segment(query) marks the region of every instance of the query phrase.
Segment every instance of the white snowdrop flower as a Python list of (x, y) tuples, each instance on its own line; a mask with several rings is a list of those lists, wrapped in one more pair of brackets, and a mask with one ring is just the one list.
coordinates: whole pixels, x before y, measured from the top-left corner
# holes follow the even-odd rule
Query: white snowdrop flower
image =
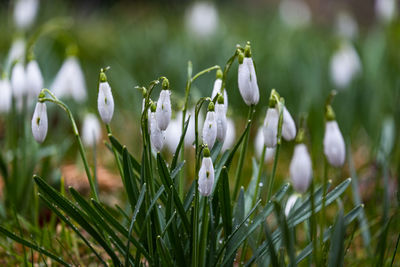
[(9, 81), (5, 76), (1, 81), (0, 79), (0, 113), (7, 113), (10, 111), (12, 102), (12, 92), (11, 85)]
[(172, 119), (170, 123), (168, 128), (166, 129), (165, 134), (165, 144), (168, 149), (171, 153), (175, 153), (177, 147), (179, 143), (182, 131), (181, 132), (182, 129), (181, 120), (176, 119)]
[(163, 87), (160, 93), (159, 99), (158, 99), (157, 103), (156, 114), (156, 118), (158, 125), (159, 129), (163, 131), (167, 129), (169, 123), (170, 123), (172, 111), (171, 110), (171, 105), (170, 96), (171, 92), (169, 89), (169, 83), (167, 79), (163, 79)]
[(376, 0), (375, 3), (375, 12), (379, 20), (385, 23), (392, 21), (396, 14), (396, 0)]
[(16, 104), (18, 109), (22, 109), (23, 103), (23, 99), (27, 92), (26, 83), (26, 74), (24, 66), (21, 62), (17, 62), (14, 66), (11, 73), (11, 85), (13, 93), (13, 95), (16, 100)]
[(339, 36), (352, 40), (357, 37), (358, 33), (358, 25), (356, 21), (353, 16), (348, 13), (348, 12), (343, 11), (338, 13), (335, 24), (336, 24), (336, 30)]
[(276, 146), (277, 142), (278, 124), (279, 118), (279, 114), (276, 108), (271, 108), (270, 106), (267, 110), (266, 116), (264, 122), (263, 128), (264, 138), (264, 143), (267, 147), (272, 148)]
[(229, 118), (227, 118), (227, 128), (226, 133), (225, 140), (221, 149), (222, 152), (224, 152), (232, 147), (234, 143), (236, 135), (235, 125), (233, 120)]
[(38, 96), (40, 92), (43, 87), (43, 78), (38, 64), (36, 60), (32, 60), (27, 64), (26, 69), (26, 84), (28, 92), (28, 95), (30, 99), (36, 99)]
[(296, 194), (292, 194), (294, 195), (291, 195), (288, 199), (286, 203), (285, 209), (284, 213), (285, 211), (285, 216), (288, 217), (292, 208), (293, 208), (298, 199), (298, 195)]
[(44, 140), (47, 134), (48, 126), (48, 121), (46, 108), (46, 104), (44, 103), (37, 102), (34, 112), (31, 124), (33, 136), (37, 142), (42, 143)]
[(114, 100), (112, 94), (110, 85), (108, 84), (106, 76), (104, 72), (100, 72), (100, 80), (98, 98), (98, 110), (101, 118), (105, 124), (109, 124), (111, 121), (113, 115), (114, 109)]
[(293, 140), (296, 136), (296, 126), (294, 121), (291, 115), (287, 109), (288, 108), (284, 107), (283, 111), (283, 115), (282, 134), (283, 138), (287, 141), (289, 141)]
[(25, 43), (24, 39), (20, 38), (16, 38), (18, 39), (14, 40), (8, 54), (8, 59), (7, 61), (9, 66), (12, 63), (17, 60), (22, 62), (25, 56)]
[(324, 139), (323, 140), (324, 149), (324, 153), (328, 161), (331, 165), (335, 167), (339, 167), (343, 165), (345, 160), (345, 143), (337, 122), (335, 120), (331, 120), (326, 122)]
[[(187, 115), (185, 121), (186, 121), (190, 113), (190, 119), (187, 131), (184, 140), (185, 146), (189, 147), (193, 146), (193, 144), (195, 140), (195, 109), (193, 108)], [(202, 113), (198, 113), (198, 131), (201, 132), (202, 128), (202, 123), (204, 119)], [(180, 124), (180, 128), (182, 128), (182, 112), (180, 111), (177, 115), (176, 121), (177, 120)]]
[(80, 102), (86, 100), (87, 95), (84, 75), (78, 60), (75, 56), (69, 56), (64, 62), (57, 74), (53, 82), (52, 89), (53, 93), (60, 98), (69, 97), (74, 99), (75, 101)]
[(208, 110), (205, 121), (204, 120), (202, 135), (203, 139), (203, 143), (207, 145), (211, 150), (216, 140), (217, 134), (217, 123), (216, 119), (215, 108), (213, 102), (210, 102), (209, 107), (208, 105)]
[(302, 193), (306, 192), (310, 184), (312, 176), (312, 165), (310, 156), (307, 149), (306, 144), (300, 143), (295, 145), (293, 157), (290, 164), (290, 175), (293, 187), (298, 193)]
[(293, 28), (299, 28), (304, 27), (310, 24), (311, 20), (311, 11), (307, 3), (301, 0), (284, 0), (280, 2), (279, 9), (280, 18), (288, 27)]
[(185, 13), (185, 25), (189, 33), (198, 38), (199, 39), (213, 35), (216, 31), (218, 26), (219, 17), (218, 15), (218, 11), (214, 4), (210, 2), (201, 1), (193, 4)]
[[(218, 93), (221, 93), (222, 81), (223, 74), (220, 68), (217, 71), (216, 77), (217, 76), (215, 81), (214, 83), (213, 90), (211, 96), (212, 99), (214, 99)], [(225, 88), (223, 91), (224, 103), (226, 112), (228, 108), (228, 96)]]
[(83, 121), (82, 134), (82, 138), (83, 144), (87, 147), (93, 147), (96, 143), (100, 141), (101, 135), (101, 128), (100, 123), (96, 116), (91, 113), (87, 113), (89, 114), (86, 114)]
[(354, 77), (361, 71), (361, 63), (358, 55), (356, 51), (352, 45), (346, 42), (343, 42), (339, 50), (335, 52), (331, 59), (330, 64), (330, 72), (331, 78), (335, 85), (339, 89), (343, 89), (349, 86)]
[(214, 169), (212, 161), (208, 147), (207, 146), (204, 150), (204, 158), (203, 156), (201, 167), (199, 171), (198, 188), (199, 191), (202, 196), (209, 196), (212, 192), (214, 181)]
[(257, 104), (259, 100), (259, 90), (257, 82), (257, 79), (254, 66), (253, 61), (251, 57), (250, 46), (248, 42), (245, 49), (245, 55), (241, 54), (239, 56), (238, 80), (238, 84), (240, 93), (244, 101), (248, 106)]
[(215, 105), (215, 111), (217, 126), (217, 140), (221, 142), (224, 142), (226, 136), (227, 128), (227, 122), (226, 111), (224, 103), (224, 100), (221, 95), (220, 97), (219, 95), (217, 103)]
[[(260, 159), (264, 145), (264, 138), (263, 127), (259, 127), (255, 140), (254, 144), (255, 148), (256, 156), (259, 160)], [(267, 147), (266, 150), (264, 158), (264, 162), (266, 163), (271, 161), (273, 158), (275, 154), (275, 148), (273, 148)]]
[[(151, 144), (153, 148), (156, 152), (160, 152), (162, 149), (164, 144), (165, 136), (165, 132), (159, 129), (158, 124), (157, 126), (156, 114), (155, 112), (151, 112), (150, 119), (149, 124), (150, 122), (150, 134)], [(156, 108), (154, 103), (154, 105), (154, 111)]]
[(21, 29), (25, 29), (29, 28), (32, 24), (36, 16), (38, 10), (39, 4), (39, 0), (18, 0), (15, 2), (14, 13), (14, 20), (17, 27)]

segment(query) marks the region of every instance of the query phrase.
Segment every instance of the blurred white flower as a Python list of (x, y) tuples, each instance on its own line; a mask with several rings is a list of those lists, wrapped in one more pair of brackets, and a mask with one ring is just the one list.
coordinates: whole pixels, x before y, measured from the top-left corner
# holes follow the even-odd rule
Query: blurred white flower
[(227, 123), (227, 128), (226, 133), (225, 140), (221, 149), (221, 152), (223, 152), (227, 150), (228, 149), (232, 148), (233, 145), (235, 140), (236, 134), (235, 125), (233, 120), (229, 118), (227, 118), (226, 125)]
[(336, 120), (326, 122), (324, 139), (323, 141), (324, 149), (324, 153), (328, 161), (332, 166), (339, 167), (343, 165), (345, 160), (346, 153), (344, 140)]
[(294, 28), (299, 28), (304, 27), (310, 24), (311, 20), (311, 11), (307, 3), (301, 0), (284, 0), (280, 2), (279, 8), (279, 12), (281, 20), (289, 27)]
[(358, 25), (356, 21), (352, 15), (347, 12), (343, 11), (340, 11), (336, 17), (336, 23), (335, 21), (336, 26), (336, 30), (339, 36), (352, 40), (357, 37), (358, 33)]
[(17, 62), (14, 66), (11, 73), (11, 85), (13, 93), (13, 95), (16, 101), (17, 108), (21, 111), (23, 104), (23, 100), (27, 92), (26, 83), (26, 74), (24, 66), (21, 62)]
[(214, 4), (210, 2), (204, 2), (200, 1), (193, 4), (185, 13), (185, 25), (190, 34), (192, 34), (200, 39), (206, 37), (213, 35), (216, 31), (218, 26), (218, 11)]
[(217, 126), (217, 140), (221, 142), (224, 142), (226, 136), (227, 130), (227, 119), (225, 106), (223, 103), (221, 104), (217, 102), (215, 105), (215, 111)]
[(292, 208), (293, 208), (295, 204), (298, 199), (298, 195), (296, 194), (292, 194), (294, 195), (291, 195), (288, 199), (286, 203), (285, 209), (284, 213), (285, 211), (285, 216), (288, 217)]
[(307, 149), (306, 145), (301, 143), (295, 146), (293, 156), (290, 165), (290, 175), (292, 182), (293, 187), (298, 193), (302, 193), (306, 192), (310, 184), (312, 176), (312, 165), (310, 156)]
[(156, 114), (156, 118), (158, 125), (159, 129), (163, 131), (167, 129), (169, 123), (170, 123), (172, 111), (171, 113), (171, 104), (170, 97), (171, 91), (169, 90), (163, 90), (165, 89), (161, 90), (159, 98), (157, 102)]
[(28, 97), (31, 99), (36, 100), (40, 92), (43, 88), (43, 79), (41, 71), (38, 64), (36, 60), (32, 60), (27, 64), (26, 69), (26, 82), (28, 93)]
[(17, 27), (21, 29), (25, 29), (29, 28), (32, 24), (36, 16), (38, 10), (39, 4), (39, 0), (17, 0), (16, 2), (15, 0), (14, 15), (14, 20)]
[(19, 60), (17, 61), (22, 61), (24, 60), (25, 52), (25, 43), (24, 39), (20, 38), (18, 38), (14, 40), (8, 54), (8, 65), (12, 64), (14, 61)]
[(375, 3), (375, 12), (379, 20), (385, 23), (392, 21), (396, 14), (396, 0), (376, 0)]
[(165, 144), (168, 149), (171, 153), (175, 153), (177, 146), (178, 146), (182, 131), (180, 130), (182, 129), (181, 120), (175, 119), (174, 119), (170, 121), (169, 126), (166, 130), (165, 133)]
[(341, 45), (339, 50), (335, 52), (331, 59), (330, 64), (330, 72), (331, 78), (334, 83), (339, 89), (343, 89), (349, 86), (354, 77), (361, 71), (361, 63), (358, 55), (356, 51), (350, 43), (344, 42)]
[[(264, 138), (263, 127), (259, 127), (255, 140), (254, 144), (255, 148), (256, 156), (259, 160), (260, 159), (264, 145)], [(275, 148), (271, 148), (267, 147), (266, 150), (264, 160), (265, 163), (270, 162), (273, 158), (275, 154)]]
[(208, 146), (211, 150), (216, 140), (217, 134), (217, 126), (216, 115), (214, 110), (214, 106), (212, 102), (210, 102), (210, 103), (203, 126), (202, 136), (204, 144), (208, 145)]
[(0, 113), (8, 113), (10, 110), (12, 102), (12, 92), (11, 85), (7, 77), (4, 77), (4, 78), (0, 80)]
[[(184, 143), (185, 141), (185, 146), (193, 146), (193, 144), (195, 140), (195, 109), (193, 108), (190, 112), (188, 115), (187, 113), (186, 120), (188, 116), (190, 113), (190, 119), (187, 131), (185, 136)], [(203, 117), (202, 113), (199, 113), (198, 116), (198, 131), (200, 132), (202, 131), (202, 127)], [(180, 122), (181, 124), (182, 118), (182, 112), (179, 112), (177, 118), (178, 122)], [(179, 127), (182, 128), (182, 126)]]
[(84, 75), (78, 60), (75, 56), (68, 56), (65, 60), (59, 71), (56, 76), (51, 87), (51, 89), (55, 95), (59, 98), (70, 97), (79, 102), (86, 100), (87, 95)]
[(86, 114), (83, 121), (82, 132), (82, 138), (83, 144), (87, 147), (93, 147), (96, 143), (100, 141), (101, 135), (101, 128), (100, 123), (96, 116), (91, 113), (87, 113), (89, 114)]
[(277, 142), (278, 123), (279, 119), (279, 114), (276, 108), (268, 108), (264, 122), (263, 128), (264, 138), (264, 143), (267, 147), (272, 148), (276, 146)]
[(283, 138), (288, 141), (289, 141), (293, 140), (296, 136), (296, 126), (294, 121), (291, 115), (287, 109), (288, 108), (284, 107), (283, 114), (283, 115), (282, 134)]
[(44, 103), (37, 102), (32, 119), (31, 124), (32, 129), (32, 133), (34, 137), (37, 142), (42, 143), (44, 140), (47, 134), (48, 126), (48, 121), (46, 108), (46, 104)]
[(165, 132), (159, 129), (158, 124), (156, 118), (156, 114), (155, 112), (151, 112), (149, 120), (150, 128), (150, 136), (152, 148), (157, 152), (160, 152), (162, 149), (164, 144), (165, 136)]
[(251, 57), (244, 57), (242, 63), (239, 63), (238, 74), (238, 85), (240, 93), (245, 103), (249, 106), (253, 104), (257, 104), (259, 100), (259, 90), (257, 82), (257, 79), (254, 66), (253, 61)]
[(114, 101), (109, 83), (106, 81), (102, 82), (101, 81), (99, 85), (98, 102), (98, 110), (101, 118), (105, 124), (109, 124), (111, 121), (113, 115), (114, 109)]
[(214, 169), (213, 164), (208, 151), (208, 155), (203, 157), (201, 167), (199, 171), (198, 188), (199, 191), (202, 196), (209, 196), (212, 192), (214, 181)]

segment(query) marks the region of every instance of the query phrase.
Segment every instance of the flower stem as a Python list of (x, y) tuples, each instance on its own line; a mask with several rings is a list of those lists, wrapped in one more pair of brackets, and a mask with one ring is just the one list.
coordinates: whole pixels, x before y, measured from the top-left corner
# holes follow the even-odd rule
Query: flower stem
[[(238, 195), (239, 188), (241, 184), (241, 175), (246, 154), (248, 144), (249, 136), (249, 131), (248, 131), (245, 136), (244, 142), (242, 145), (240, 154), (239, 158), (239, 162), (236, 170), (235, 181), (235, 185), (233, 195), (233, 199), (236, 199), (237, 193)], [(247, 123), (251, 125), (253, 115), (254, 113), (254, 105), (249, 106), (249, 110), (247, 118)]]
[[(120, 159), (116, 150), (113, 145), (112, 147), (113, 153), (116, 161), (117, 163), (118, 168), (123, 182), (125, 183), (125, 181), (123, 171), (122, 165)], [(110, 127), (109, 124), (106, 124), (106, 127), (108, 135), (112, 135), (112, 132)]]
[(323, 242), (323, 234), (325, 226), (326, 208), (326, 197), (327, 189), (328, 171), (329, 166), (326, 157), (324, 157), (324, 167), (323, 186), (322, 204), (321, 217), (321, 221), (320, 228), (321, 226), (320, 233), (320, 245), (322, 248)]
[(203, 267), (205, 263), (206, 259), (206, 254), (207, 238), (209, 222), (209, 206), (207, 202), (208, 198), (209, 197), (204, 197), (203, 200), (203, 210), (202, 223), (202, 227), (200, 241), (200, 254), (199, 252), (200, 260), (200, 267)]

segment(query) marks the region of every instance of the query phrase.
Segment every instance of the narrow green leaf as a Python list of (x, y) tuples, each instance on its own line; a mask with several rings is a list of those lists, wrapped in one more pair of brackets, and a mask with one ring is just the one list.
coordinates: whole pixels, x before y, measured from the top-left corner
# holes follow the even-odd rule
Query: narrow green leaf
[(285, 246), (290, 260), (290, 265), (288, 266), (295, 266), (295, 260), (294, 241), (293, 228), (289, 227), (286, 219), (286, 215), (282, 211), (281, 207), (277, 201), (273, 201), (276, 214), (277, 218), (278, 218), (279, 226), (283, 235), (283, 242)]
[[(123, 155), (123, 147), (120, 143), (113, 135), (109, 134), (109, 139), (113, 147), (118, 151), (121, 156)], [(129, 158), (133, 167), (137, 173), (140, 173), (141, 171), (141, 166), (139, 162), (129, 153)]]
[(166, 267), (174, 266), (174, 264), (171, 257), (169, 252), (165, 245), (164, 241), (162, 240), (161, 236), (157, 236), (157, 249), (158, 253), (162, 260), (162, 265)]
[(340, 209), (337, 218), (331, 237), (331, 244), (329, 256), (328, 266), (330, 267), (343, 266), (344, 256), (344, 245), (346, 226), (345, 228), (344, 221), (343, 211), (344, 210)]
[(129, 159), (129, 154), (125, 146), (122, 150), (123, 160), (123, 168), (125, 180), (125, 188), (131, 207), (133, 213), (133, 211), (137, 201), (137, 197), (139, 193), (132, 169), (131, 161)]
[(185, 136), (187, 131), (190, 119), (190, 115), (189, 114), (188, 118), (184, 124), (184, 128), (182, 133), (178, 144), (175, 151), (172, 161), (170, 169), (171, 171), (172, 172), (176, 167), (179, 156), (179, 154), (181, 150), (182, 144), (183, 146)]
[(229, 180), (227, 170), (225, 167), (222, 170), (222, 179), (219, 184), (219, 199), (221, 207), (221, 212), (224, 230), (225, 230), (225, 235), (228, 236), (231, 234), (232, 230), (232, 213), (229, 186)]

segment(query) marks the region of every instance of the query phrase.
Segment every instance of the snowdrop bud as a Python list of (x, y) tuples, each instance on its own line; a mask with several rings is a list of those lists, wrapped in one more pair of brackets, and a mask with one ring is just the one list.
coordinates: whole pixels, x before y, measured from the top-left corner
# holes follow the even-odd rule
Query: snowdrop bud
[(294, 194), (290, 196), (286, 203), (285, 209), (284, 213), (285, 211), (285, 216), (288, 217), (292, 208), (293, 208), (296, 202), (297, 202), (298, 196), (297, 194)]
[(82, 134), (82, 138), (83, 144), (87, 147), (91, 147), (97, 143), (100, 140), (101, 136), (101, 127), (99, 122), (97, 118), (94, 114), (86, 114), (83, 121)]
[(249, 106), (258, 103), (259, 99), (259, 90), (257, 82), (257, 79), (254, 66), (253, 61), (251, 57), (251, 52), (249, 42), (246, 46), (244, 56), (241, 52), (239, 55), (238, 81), (239, 90), (242, 97), (245, 103)]
[(324, 148), (324, 153), (328, 161), (331, 165), (335, 167), (339, 167), (343, 165), (345, 160), (345, 145), (344, 140), (338, 125), (335, 120), (327, 120), (325, 128), (325, 133), (323, 142)]
[(218, 100), (215, 106), (216, 119), (217, 125), (217, 140), (221, 142), (224, 142), (227, 130), (227, 120), (225, 107), (224, 102), (223, 96), (219, 95)]
[(64, 62), (56, 76), (53, 82), (52, 89), (54, 94), (60, 98), (67, 97), (72, 97), (75, 101), (80, 102), (84, 101), (87, 96), (86, 88), (84, 75), (79, 63), (78, 59), (74, 56), (69, 56)]
[[(215, 98), (217, 94), (221, 92), (223, 74), (220, 68), (219, 70), (218, 68), (216, 76), (216, 80), (215, 80), (211, 97), (213, 99)], [(228, 96), (226, 91), (224, 88), (223, 93), (224, 91), (223, 95), (224, 99), (225, 109), (226, 111), (228, 108)]]
[(263, 128), (264, 138), (264, 143), (267, 147), (272, 148), (276, 146), (277, 142), (278, 124), (279, 118), (279, 114), (276, 108), (270, 107), (267, 110), (266, 116), (264, 122)]
[(208, 107), (208, 111), (203, 126), (203, 143), (206, 144), (211, 150), (216, 140), (217, 134), (217, 123), (216, 119), (215, 108), (213, 102), (210, 102)]
[(47, 116), (46, 105), (45, 103), (37, 102), (34, 112), (31, 124), (33, 136), (37, 142), (42, 143), (44, 140), (47, 134), (48, 126), (48, 121)]
[(299, 193), (303, 193), (306, 192), (310, 184), (312, 176), (312, 165), (310, 156), (307, 149), (306, 145), (302, 143), (296, 145), (294, 149), (294, 153), (290, 165), (290, 175), (294, 189)]
[(168, 83), (168, 79), (164, 79), (163, 84), (163, 89), (161, 90), (159, 98), (157, 102), (156, 117), (156, 121), (157, 119), (158, 126), (162, 131), (166, 130), (171, 119), (171, 104), (170, 97), (171, 91), (168, 89), (169, 85), (167, 88)]
[(283, 114), (283, 115), (282, 134), (283, 138), (288, 141), (289, 141), (293, 140), (296, 136), (296, 126), (294, 121), (291, 115), (287, 109), (288, 108), (284, 107)]
[(236, 134), (235, 126), (233, 120), (229, 118), (227, 118), (227, 128), (226, 133), (225, 140), (221, 149), (222, 152), (226, 152), (225, 151), (233, 146), (235, 140)]
[(11, 77), (11, 84), (13, 92), (14, 97), (19, 100), (22, 100), (24, 95), (26, 94), (26, 75), (25, 71), (24, 66), (21, 62), (17, 62), (19, 63), (16, 63), (12, 70)]
[(43, 87), (43, 78), (38, 64), (36, 60), (32, 60), (27, 64), (26, 69), (26, 83), (28, 91), (30, 98), (37, 98), (40, 92)]
[[(264, 145), (264, 140), (263, 127), (259, 127), (254, 144), (255, 146), (256, 157), (259, 159), (261, 156)], [(269, 162), (273, 159), (275, 152), (275, 148), (271, 148), (267, 147), (266, 150), (264, 160), (265, 163)]]
[(11, 85), (9, 81), (5, 76), (1, 81), (0, 79), (0, 113), (8, 113), (11, 107), (12, 101), (12, 92)]
[(101, 72), (100, 75), (99, 93), (98, 96), (98, 110), (101, 118), (105, 124), (109, 124), (112, 118), (114, 110), (114, 100), (112, 94), (110, 85), (108, 84), (106, 76), (104, 72)]
[(165, 136), (164, 131), (160, 130), (157, 124), (156, 115), (157, 114), (153, 111), (156, 109), (156, 105), (153, 103), (152, 107), (152, 111), (150, 115), (149, 121), (150, 125), (150, 135), (151, 143), (153, 148), (156, 152), (160, 152), (162, 149), (164, 144)]
[(39, 0), (18, 0), (15, 5), (14, 12), (14, 21), (18, 28), (25, 29), (29, 27), (33, 22), (36, 16), (39, 4)]
[(213, 188), (214, 180), (214, 169), (211, 157), (210, 156), (210, 152), (207, 146), (204, 150), (204, 156), (202, 160), (202, 164), (199, 173), (198, 187), (199, 191), (202, 196), (209, 196), (211, 193)]

